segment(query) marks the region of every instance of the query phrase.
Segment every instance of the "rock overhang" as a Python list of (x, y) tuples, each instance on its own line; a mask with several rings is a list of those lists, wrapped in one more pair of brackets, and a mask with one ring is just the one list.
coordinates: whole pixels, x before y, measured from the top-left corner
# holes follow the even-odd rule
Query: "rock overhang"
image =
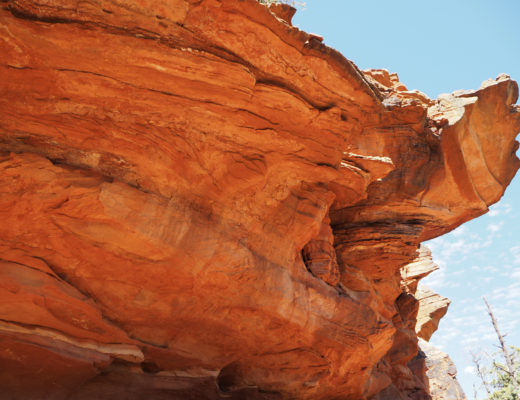
[[(363, 71), (312, 36), (279, 20), (257, 1), (180, 1), (152, 4), (11, 1), (2, 8), (2, 111), (0, 115), (4, 225), (0, 231), (5, 281), (2, 319), (25, 332), (13, 338), (11, 327), (2, 331), (16, 357), (2, 353), (6, 363), (36, 373), (18, 359), (30, 345), (39, 354), (55, 357), (56, 367), (49, 366), (46, 378), (33, 381), (37, 392), (58, 398), (74, 390), (76, 397), (121, 390), (130, 379), (138, 383), (125, 391), (136, 399), (147, 395), (162, 376), (161, 396), (181, 396), (194, 392), (211, 399), (225, 396), (377, 399), (389, 392), (403, 396), (429, 390), (409, 365), (418, 352), (414, 322), (420, 307), (403, 284), (402, 270), (411, 262), (417, 265), (419, 244), (487, 211), (487, 207), (498, 200), (518, 168), (515, 139), (520, 127), (517, 84), (503, 75), (474, 92), (459, 92), (433, 100), (402, 85), (396, 76), (383, 70)], [(142, 353), (144, 358), (124, 359), (117, 352), (99, 351), (77, 360), (61, 343), (73, 343), (77, 351), (93, 341), (100, 350), (115, 342)], [(21, 374), (8, 377), (13, 393), (23, 393), (25, 382)], [(81, 374), (69, 378), (60, 365), (71, 365), (73, 358)], [(63, 339), (42, 343), (43, 332), (56, 332)], [(28, 311), (22, 319), (12, 302), (20, 302)], [(66, 390), (57, 390), (53, 378)]]

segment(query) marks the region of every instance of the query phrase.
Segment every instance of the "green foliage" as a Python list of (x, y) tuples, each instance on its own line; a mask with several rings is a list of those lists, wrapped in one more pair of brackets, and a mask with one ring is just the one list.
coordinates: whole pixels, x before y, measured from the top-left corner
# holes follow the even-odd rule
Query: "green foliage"
[(520, 400), (519, 395), (517, 391), (520, 386), (520, 348), (511, 346), (511, 354), (514, 366), (516, 385), (514, 384), (513, 379), (510, 375), (506, 366), (502, 363), (498, 362), (494, 358), (491, 368), (487, 372), (487, 376), (489, 380), (489, 387), (493, 390), (486, 400)]
[(506, 386), (492, 393), (488, 398), (488, 400), (517, 400), (518, 398), (512, 386)]
[[(507, 345), (504, 339), (504, 335), (500, 332), (497, 320), (488, 301), (483, 296), (483, 300), (487, 308), (487, 311), (500, 344), (498, 355), (504, 360), (504, 363), (497, 362), (497, 353), (492, 358), (488, 356), (492, 361), (490, 370), (481, 365), (482, 358), (474, 353), (472, 355), (476, 370), (488, 395), (487, 400), (520, 400), (520, 348)], [(477, 396), (475, 385), (474, 388), (474, 396), (476, 400)]]

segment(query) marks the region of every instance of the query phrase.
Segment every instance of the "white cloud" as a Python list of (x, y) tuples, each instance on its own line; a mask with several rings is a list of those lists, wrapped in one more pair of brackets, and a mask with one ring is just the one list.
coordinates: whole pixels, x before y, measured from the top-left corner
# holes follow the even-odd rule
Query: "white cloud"
[(466, 227), (463, 225), (461, 226), (458, 227), (458, 228), (451, 232), (451, 235), (455, 236), (459, 236), (463, 235), (467, 233), (466, 231)]
[(494, 205), (490, 207), (490, 211), (486, 214), (490, 217), (495, 217), (501, 215), (505, 215), (509, 214), (512, 210), (513, 208), (511, 204), (505, 203), (500, 203)]
[(472, 347), (479, 342), (479, 338), (475, 336), (465, 336), (461, 341), (461, 343), (467, 347)]
[(502, 227), (505, 224), (503, 223), (505, 222), (501, 221), (497, 223), (492, 223), (488, 225), (487, 229), (492, 233), (494, 233), (499, 232)]
[(520, 264), (520, 246), (515, 246), (511, 248), (510, 247), (510, 252), (514, 258), (513, 262), (516, 264)]
[(474, 375), (476, 371), (474, 366), (469, 365), (464, 368), (464, 372), (471, 375)]
[(488, 341), (492, 341), (496, 339), (496, 333), (492, 332), (494, 333), (489, 333), (485, 334), (482, 338), (482, 340)]
[(492, 217), (500, 215), (500, 211), (496, 209), (490, 209), (490, 210), (487, 215), (490, 217)]
[(440, 291), (443, 287), (445, 287), (448, 281), (446, 275), (445, 269), (440, 269), (436, 271), (435, 271), (428, 276), (423, 280), (424, 284), (436, 291)]
[(463, 270), (459, 270), (455, 271), (451, 274), (457, 276), (464, 274), (465, 271)]
[(496, 348), (497, 338), (481, 296), (485, 296), (493, 308), (500, 329), (510, 344), (520, 343), (520, 295), (520, 242), (517, 231), (510, 234), (508, 230), (517, 217), (513, 212), (510, 204), (501, 204), (492, 207), (486, 218), (466, 224), (447, 234), (426, 243), (431, 248), (434, 260), (442, 268), (425, 279), (425, 283), (441, 294), (452, 299), (452, 303), (445, 318), (441, 320), (438, 331), (433, 336), (431, 342), (451, 355), (462, 371), (461, 376), (468, 378), (475, 375), (469, 354), (479, 349), (483, 349), (491, 354)]

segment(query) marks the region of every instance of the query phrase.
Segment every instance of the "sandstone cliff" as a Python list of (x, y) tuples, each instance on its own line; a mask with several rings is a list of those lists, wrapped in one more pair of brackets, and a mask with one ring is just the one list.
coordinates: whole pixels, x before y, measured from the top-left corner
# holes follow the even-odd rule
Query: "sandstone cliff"
[(428, 379), (416, 366), (419, 354), (416, 326), (418, 303), (415, 294), (420, 273), (405, 275), (406, 265), (425, 255), (419, 244), (482, 214), (499, 199), (518, 168), (516, 135), (520, 130), (517, 84), (504, 75), (485, 83), (479, 90), (458, 92), (433, 100), (406, 87), (385, 70), (363, 71), (314, 36), (290, 26), (290, 13), (278, 16), (254, 0), (83, 0), (2, 0), (0, 12), (0, 221), (0, 381), (3, 394), (12, 399), (219, 399), (430, 399)]

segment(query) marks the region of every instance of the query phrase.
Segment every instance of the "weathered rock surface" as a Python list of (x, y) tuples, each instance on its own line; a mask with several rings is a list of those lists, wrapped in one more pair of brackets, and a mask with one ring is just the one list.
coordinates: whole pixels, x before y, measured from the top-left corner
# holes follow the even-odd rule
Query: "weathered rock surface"
[(417, 251), (415, 259), (401, 268), (402, 290), (415, 296), (417, 292), (419, 281), (427, 276), (431, 273), (439, 269), (439, 267), (433, 260), (431, 251), (426, 245), (421, 245)]
[(403, 292), (412, 295), (417, 309), (415, 323), (415, 331), (419, 340), (419, 350), (417, 355), (407, 364), (415, 378), (416, 388), (422, 388), (422, 394), (420, 390), (411, 395), (419, 394), (419, 398), (435, 400), (467, 400), (456, 378), (457, 372), (456, 367), (447, 354), (443, 353), (428, 342), (432, 335), (437, 330), (440, 319), (446, 314), (450, 303), (449, 299), (439, 295), (424, 285), (418, 284), (420, 280), (439, 268), (433, 261), (430, 249), (425, 246), (421, 245), (414, 260), (401, 269), (402, 285)]
[(466, 400), (466, 397), (456, 378), (457, 371), (454, 364), (447, 354), (439, 350), (423, 339), (419, 339), (420, 350), (425, 353), (425, 357), (427, 370), (426, 374), (428, 378), (430, 392), (432, 400)]
[(437, 329), (440, 319), (447, 313), (450, 302), (448, 298), (439, 295), (429, 288), (423, 285), (419, 285), (418, 289), (415, 295), (419, 303), (419, 308), (418, 310), (416, 328), (417, 336), (427, 341), (429, 341), (432, 335)]
[(87, 1), (57, 0), (3, 0), (0, 11), (0, 221), (0, 381), (3, 393), (13, 399), (203, 398), (394, 399), (429, 399), (427, 382), (412, 365), (418, 353), (416, 322), (419, 305), (410, 284), (401, 270), (416, 258), (419, 244), (486, 212), (488, 206), (498, 200), (518, 168), (516, 135), (520, 130), (517, 84), (505, 75), (486, 83), (477, 91), (458, 92), (433, 100), (407, 88), (385, 70), (363, 71), (312, 36), (288, 25), (289, 13), (279, 18), (254, 0)]

